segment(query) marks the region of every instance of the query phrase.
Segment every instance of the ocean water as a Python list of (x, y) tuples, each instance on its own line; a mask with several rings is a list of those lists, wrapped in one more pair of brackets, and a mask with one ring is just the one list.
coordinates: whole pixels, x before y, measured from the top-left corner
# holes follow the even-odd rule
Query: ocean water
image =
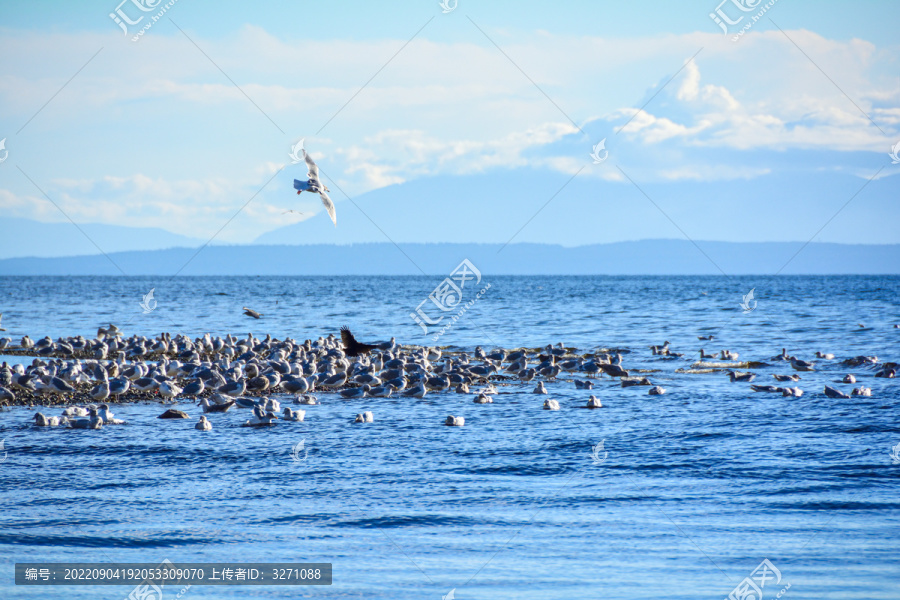
[[(15, 562), (331, 562), (335, 581), (328, 587), (192, 586), (181, 598), (437, 598), (544, 599), (724, 598), (766, 558), (779, 572), (763, 589), (763, 597), (900, 599), (900, 467), (889, 454), (900, 441), (900, 393), (895, 379), (874, 378), (872, 369), (843, 367), (839, 360), (863, 354), (900, 362), (900, 277), (492, 277), (484, 273), (482, 282), (468, 282), (458, 309), (441, 314), (427, 298), (444, 277), (0, 278), (0, 311), (9, 337), (90, 334), (111, 321), (130, 334), (176, 333), (317, 338), (348, 324), (362, 341), (387, 339), (455, 348), (540, 346), (560, 342), (580, 349), (621, 348), (626, 368), (651, 370), (646, 376), (669, 391), (661, 396), (602, 377), (592, 391), (578, 390), (566, 379), (547, 387), (563, 409), (544, 412), (531, 384), (501, 385), (492, 405), (477, 405), (455, 393), (430, 394), (423, 399), (365, 399), (348, 401), (320, 392), (321, 406), (307, 406), (306, 420), (260, 430), (241, 428), (246, 410), (211, 416), (214, 429), (206, 434), (192, 429), (200, 409), (182, 402), (190, 421), (158, 421), (158, 404), (122, 405), (115, 410), (129, 425), (86, 431), (31, 428), (32, 409), (20, 407), (0, 413), (0, 598), (122, 599), (131, 586), (16, 587), (12, 582)], [(682, 374), (701, 347), (710, 352), (727, 348), (750, 360), (766, 360), (786, 347), (791, 354), (811, 360), (817, 350), (835, 353), (837, 361), (818, 361), (817, 372), (801, 374), (802, 399), (753, 392), (722, 374)], [(489, 283), (489, 287), (436, 342), (409, 317), (419, 305), (442, 326)], [(849, 372), (874, 391), (871, 398), (829, 399), (821, 391)], [(684, 359), (655, 358), (646, 347), (667, 340)], [(788, 366), (756, 367), (757, 383), (777, 384), (770, 374), (792, 372)], [(579, 410), (592, 392), (604, 402), (601, 410)], [(443, 427), (447, 414), (466, 416), (464, 428)], [(138, 304), (153, 287), (155, 308), (146, 315)], [(375, 423), (354, 426), (354, 415), (372, 409)], [(243, 305), (265, 314), (259, 322), (241, 315)], [(291, 448), (302, 440), (306, 450), (301, 461), (292, 460)], [(739, 306), (751, 288), (755, 293), (748, 313)], [(715, 342), (696, 340), (713, 332)]]

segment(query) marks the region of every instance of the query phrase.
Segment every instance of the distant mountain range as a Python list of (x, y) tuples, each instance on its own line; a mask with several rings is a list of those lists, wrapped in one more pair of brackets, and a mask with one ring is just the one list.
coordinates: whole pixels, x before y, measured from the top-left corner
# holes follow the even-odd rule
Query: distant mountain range
[[(688, 179), (640, 184), (640, 190), (629, 182), (598, 179), (596, 173), (619, 174), (612, 166), (600, 165), (571, 178), (545, 170), (528, 169), (496, 170), (481, 174), (426, 177), (369, 191), (348, 201), (337, 189), (330, 194), (337, 203), (337, 228), (322, 211), (306, 220), (263, 233), (252, 243), (264, 245), (298, 244), (409, 243), (551, 243), (569, 247), (643, 239), (681, 238), (681, 230), (692, 239), (722, 239), (736, 241), (786, 241), (811, 239), (827, 221), (829, 241), (843, 243), (897, 243), (896, 234), (885, 215), (896, 214), (896, 191), (891, 177), (870, 181), (847, 208), (843, 208), (866, 182), (845, 171), (811, 170), (766, 175), (746, 180), (699, 182)], [(295, 197), (299, 211), (321, 210), (318, 197), (304, 194)]]
[[(888, 177), (867, 182), (847, 170), (807, 169), (762, 175), (747, 180), (700, 182), (688, 178), (643, 183), (640, 169), (631, 173), (640, 181), (640, 188), (626, 180), (601, 179), (622, 175), (612, 165), (593, 165), (574, 177), (543, 169), (493, 169), (488, 173), (430, 176), (373, 190), (348, 200), (335, 184), (332, 196), (337, 204), (337, 228), (332, 225), (315, 194), (289, 195), (292, 208), (316, 215), (256, 236), (249, 234), (238, 239), (262, 246), (290, 245), (413, 244), (556, 244), (571, 248), (602, 248), (598, 245), (644, 239), (681, 238), (771, 242), (809, 239), (821, 232), (833, 243), (897, 243), (896, 231), (889, 216), (896, 213), (895, 181)], [(44, 223), (18, 218), (0, 218), (0, 258), (77, 256), (108, 253), (200, 247), (210, 233), (187, 233), (204, 239), (174, 234), (160, 228), (140, 228), (98, 224)], [(565, 261), (581, 254), (557, 254), (547, 245), (545, 253)], [(628, 253), (620, 259), (640, 270), (647, 268), (628, 261), (636, 258)], [(748, 167), (765, 158), (750, 152)], [(497, 264), (504, 269), (521, 269), (508, 260)], [(621, 246), (639, 254), (645, 246)], [(300, 255), (318, 255), (315, 249), (305, 249)], [(828, 262), (822, 268), (837, 268), (837, 263)], [(815, 156), (826, 165), (829, 156)], [(328, 262), (328, 252), (316, 260)], [(672, 268), (688, 268), (677, 261)], [(753, 264), (749, 257), (739, 264)], [(540, 264), (540, 256), (529, 264)]]
[(675, 240), (645, 240), (571, 247), (537, 244), (407, 244), (373, 243), (344, 245), (326, 244), (294, 245), (209, 246), (198, 253), (196, 248), (174, 248), (163, 250), (118, 252), (61, 258), (12, 258), (0, 260), (0, 275), (172, 275), (177, 272), (186, 275), (447, 275), (464, 259), (469, 259), (483, 274), (542, 274), (565, 275), (600, 274), (621, 275), (724, 274), (900, 274), (900, 245), (851, 245), (824, 243), (778, 242), (743, 243)]
[(205, 241), (175, 234), (159, 228), (139, 228), (100, 224), (79, 224), (77, 228), (69, 222), (57, 223), (47, 223), (19, 218), (0, 218), (0, 258), (21, 257), (51, 257), (96, 254), (100, 252), (116, 252), (132, 250), (154, 250), (174, 247), (199, 246)]

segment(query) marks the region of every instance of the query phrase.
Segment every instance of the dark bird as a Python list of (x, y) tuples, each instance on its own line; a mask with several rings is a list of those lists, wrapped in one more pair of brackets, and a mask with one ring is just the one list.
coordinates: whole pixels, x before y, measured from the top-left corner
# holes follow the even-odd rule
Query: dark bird
[(252, 317), (256, 319), (261, 319), (259, 318), (263, 315), (252, 309), (245, 307), (243, 307), (244, 315)]
[(341, 327), (341, 338), (344, 350), (348, 356), (358, 356), (362, 354), (366, 354), (372, 350), (379, 348), (375, 345), (359, 343), (352, 334), (349, 328), (345, 326), (346, 327)]

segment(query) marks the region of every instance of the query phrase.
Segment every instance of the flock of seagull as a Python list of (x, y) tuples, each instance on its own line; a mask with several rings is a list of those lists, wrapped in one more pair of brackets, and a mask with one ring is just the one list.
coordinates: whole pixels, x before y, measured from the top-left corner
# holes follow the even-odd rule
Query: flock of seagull
[[(475, 404), (492, 404), (500, 386), (535, 383), (533, 394), (548, 395), (548, 384), (573, 384), (578, 390), (592, 390), (600, 379), (617, 380), (623, 388), (647, 385), (648, 395), (665, 395), (666, 389), (651, 382), (652, 369), (625, 369), (623, 356), (630, 350), (599, 350), (582, 354), (560, 343), (532, 349), (502, 349), (449, 352), (433, 347), (397, 345), (396, 340), (371, 344), (359, 343), (348, 328), (342, 328), (339, 337), (334, 334), (303, 342), (287, 339), (203, 335), (197, 338), (163, 333), (153, 338), (137, 335), (126, 337), (117, 326), (99, 327), (96, 337), (44, 338), (34, 341), (25, 335), (17, 345), (8, 337), (0, 338), (0, 352), (35, 356), (31, 366), (0, 364), (0, 405), (20, 404), (44, 407), (64, 406), (61, 416), (33, 415), (34, 426), (89, 429), (126, 424), (111, 413), (110, 403), (150, 399), (197, 402), (203, 413), (195, 427), (203, 432), (213, 429), (209, 416), (243, 408), (251, 411), (245, 427), (265, 427), (280, 421), (304, 421), (306, 410), (281, 405), (278, 394), (294, 396), (292, 405), (318, 405), (315, 393), (330, 394), (345, 400), (400, 397), (416, 399), (443, 392), (471, 395)], [(837, 363), (833, 354), (818, 352), (815, 361), (796, 358), (785, 350), (763, 361), (737, 362), (739, 354), (727, 350), (712, 354), (699, 350), (700, 360), (675, 373), (724, 373), (732, 383), (748, 383), (751, 391), (799, 397), (805, 392), (796, 385), (802, 374), (817, 370), (818, 363), (836, 364), (882, 378), (894, 378), (900, 365), (870, 356), (856, 356)], [(758, 374), (748, 370), (774, 366), (790, 368), (792, 372), (771, 374), (781, 386), (753, 384)], [(849, 393), (825, 384), (824, 395), (833, 399), (872, 395), (872, 389), (861, 384)], [(663, 359), (684, 357), (665, 344), (650, 346), (651, 355)], [(160, 419), (189, 419), (188, 413), (172, 408), (160, 415)], [(593, 394), (581, 408), (603, 409), (602, 400)], [(465, 426), (465, 417), (449, 415), (444, 423), (449, 426)], [(357, 414), (355, 423), (373, 423), (372, 410)], [(545, 410), (561, 410), (559, 400), (548, 398), (542, 403)], [(848, 372), (838, 383), (857, 384), (857, 376)]]

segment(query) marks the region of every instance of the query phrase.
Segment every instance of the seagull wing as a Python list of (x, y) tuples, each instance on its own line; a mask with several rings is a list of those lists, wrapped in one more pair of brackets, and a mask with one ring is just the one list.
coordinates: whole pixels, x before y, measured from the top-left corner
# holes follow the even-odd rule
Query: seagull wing
[(319, 194), (321, 198), (322, 202), (335, 226), (336, 226), (336, 215), (335, 206), (333, 202), (324, 190), (319, 189)]
[(308, 178), (319, 180), (319, 170), (317, 166), (310, 155), (304, 150), (304, 157), (306, 162), (308, 166)]

